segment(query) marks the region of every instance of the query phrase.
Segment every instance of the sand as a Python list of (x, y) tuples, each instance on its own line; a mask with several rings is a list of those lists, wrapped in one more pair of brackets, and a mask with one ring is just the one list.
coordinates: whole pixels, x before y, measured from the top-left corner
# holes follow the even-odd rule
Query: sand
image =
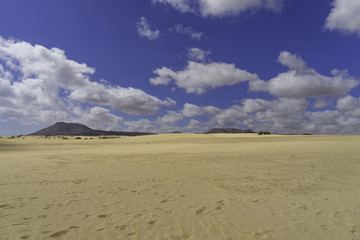
[(105, 139), (94, 138), (70, 139), (36, 137), (0, 138), (0, 239), (164, 239), (224, 240), (235, 239), (272, 239), (277, 240), (302, 239), (360, 239), (360, 136), (259, 136), (255, 134), (219, 134), (213, 135), (191, 134), (169, 134), (162, 135)]

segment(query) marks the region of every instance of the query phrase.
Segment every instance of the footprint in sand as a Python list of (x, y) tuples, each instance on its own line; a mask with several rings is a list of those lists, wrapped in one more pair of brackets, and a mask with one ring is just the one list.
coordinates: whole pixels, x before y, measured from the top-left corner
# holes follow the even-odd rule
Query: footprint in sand
[(197, 210), (196, 210), (195, 214), (197, 215), (201, 215), (201, 214), (205, 213), (206, 207), (203, 207), (201, 208)]
[(156, 220), (152, 220), (147, 223), (150, 225), (152, 225), (156, 223), (158, 221)]
[(352, 215), (353, 214), (349, 211), (347, 210), (345, 211), (337, 212), (333, 215), (337, 218), (341, 218), (339, 219), (345, 220), (349, 219)]
[(53, 238), (57, 238), (62, 236), (66, 234), (67, 234), (68, 230), (62, 230), (64, 231), (59, 231), (54, 233), (49, 236), (49, 237)]
[(217, 206), (216, 209), (217, 210), (222, 210), (225, 206), (225, 204), (221, 204)]
[(124, 230), (129, 226), (125, 225), (121, 225), (123, 226), (117, 226), (116, 229)]
[(222, 210), (225, 206), (224, 200), (219, 200), (221, 201), (218, 201), (215, 203), (219, 205), (214, 209), (218, 210)]
[(138, 218), (143, 216), (143, 214), (139, 213), (132, 216), (135, 218)]
[(69, 230), (73, 229), (77, 229), (80, 227), (76, 226), (72, 226), (70, 227), (66, 230), (59, 231), (54, 233), (49, 236), (49, 237), (53, 238), (57, 238), (67, 234)]
[(320, 228), (327, 231), (332, 229), (332, 226), (328, 225), (320, 225)]
[(351, 234), (352, 233), (354, 237), (353, 239), (360, 239), (360, 225), (354, 225), (351, 230)]
[(260, 232), (255, 232), (253, 236), (254, 236), (255, 239), (268, 239), (269, 237), (268, 233), (270, 232), (267, 231), (264, 231)]

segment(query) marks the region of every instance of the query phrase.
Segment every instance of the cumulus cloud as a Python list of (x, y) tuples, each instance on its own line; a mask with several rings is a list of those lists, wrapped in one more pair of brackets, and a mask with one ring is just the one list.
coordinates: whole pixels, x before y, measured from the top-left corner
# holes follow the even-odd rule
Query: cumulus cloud
[(195, 129), (198, 130), (202, 128), (202, 125), (200, 121), (193, 119), (191, 119), (186, 127), (186, 129), (190, 130), (194, 132)]
[(214, 115), (220, 113), (221, 111), (222, 110), (218, 108), (213, 106), (204, 106), (206, 107), (202, 107), (202, 108), (206, 113)]
[(355, 109), (360, 108), (360, 100), (352, 96), (349, 95), (342, 98), (338, 99), (336, 106), (337, 109), (341, 111), (346, 111)]
[(265, 92), (269, 91), (268, 84), (268, 83), (260, 79), (256, 79), (254, 80), (249, 82), (249, 88), (251, 91), (258, 92), (262, 91)]
[(172, 125), (183, 119), (183, 115), (181, 113), (174, 111), (168, 111), (167, 114), (162, 117), (160, 117), (155, 121), (159, 124), (164, 125)]
[(81, 88), (74, 91), (70, 94), (70, 98), (78, 100), (83, 102), (87, 102), (95, 104), (106, 105), (111, 106), (111, 108), (122, 111), (128, 113), (137, 115), (144, 114), (154, 114), (161, 105), (171, 106), (175, 104), (175, 101), (169, 98), (163, 101), (155, 97), (150, 95), (139, 89), (129, 88), (125, 88), (118, 86), (109, 86), (97, 83), (98, 82), (91, 82), (85, 87)]
[(288, 98), (324, 97), (325, 96), (337, 97), (346, 96), (348, 92), (359, 84), (359, 80), (354, 77), (349, 76), (346, 71), (332, 70), (332, 77), (325, 76), (318, 73), (313, 69), (309, 68), (305, 62), (299, 57), (286, 51), (280, 53), (278, 60), (281, 64), (289, 68), (289, 72), (281, 73), (276, 77), (265, 83), (264, 81), (259, 80), (254, 84), (250, 85), (250, 89), (254, 91), (264, 90), (268, 91), (273, 95)]
[(337, 30), (341, 31), (345, 33), (357, 33), (360, 37), (360, 1), (356, 0), (334, 0), (332, 3), (333, 7), (329, 15), (326, 20), (325, 27), (331, 30)]
[[(280, 99), (273, 101), (271, 107), (265, 111), (266, 115), (266, 117), (270, 117), (274, 122), (274, 118), (284, 119), (289, 118), (289, 114), (292, 113), (293, 117), (297, 118), (296, 117), (296, 113), (298, 113), (302, 114), (309, 104), (308, 100), (302, 99), (294, 99), (280, 98)], [(301, 119), (301, 117), (298, 118)]]
[(36, 81), (43, 81), (50, 88), (56, 86), (64, 88), (73, 89), (85, 86), (89, 79), (89, 75), (93, 74), (96, 71), (85, 64), (80, 64), (74, 61), (67, 59), (64, 51), (57, 48), (48, 49), (42, 46), (38, 45), (33, 46), (29, 43), (12, 40), (6, 40), (0, 37), (0, 58), (4, 63), (6, 68), (10, 70), (9, 72), (19, 72), (23, 80), (30, 79), (36, 76)]
[(215, 121), (222, 127), (237, 127), (241, 125), (241, 120), (243, 119), (247, 116), (242, 107), (237, 105), (235, 105), (229, 108), (224, 110), (214, 116), (213, 119)]
[(224, 0), (220, 1), (216, 0), (200, 0), (200, 11), (203, 16), (215, 16), (234, 15), (251, 10), (264, 9), (268, 9), (277, 12), (281, 11), (282, 5), (283, 0)]
[(46, 124), (57, 121), (73, 121), (80, 118), (80, 114), (85, 114), (84, 120), (95, 124), (90, 116), (101, 115), (111, 122), (119, 122), (121, 119), (112, 114), (106, 108), (88, 108), (91, 110), (86, 111), (81, 108), (81, 104), (77, 104), (78, 100), (87, 103), (109, 106), (113, 109), (132, 114), (146, 114), (155, 113), (160, 106), (166, 105), (168, 106), (176, 103), (170, 99), (162, 100), (150, 95), (139, 89), (129, 88), (125, 88), (118, 86), (112, 86), (90, 80), (90, 76), (94, 73), (94, 69), (83, 63), (81, 64), (67, 58), (64, 51), (57, 48), (48, 49), (39, 45), (34, 46), (26, 42), (13, 40), (6, 40), (0, 37), (0, 116), (6, 119), (11, 119), (18, 120), (22, 122), (41, 123)]
[(154, 128), (154, 123), (147, 119), (139, 119), (141, 120), (134, 121), (130, 121), (124, 122), (124, 125), (128, 127), (128, 131), (148, 132), (159, 132), (158, 129)]
[(189, 35), (192, 39), (199, 40), (204, 36), (204, 33), (202, 32), (197, 32), (190, 27), (183, 26), (182, 24), (178, 24), (171, 28), (170, 30), (178, 33), (183, 34)]
[(191, 117), (200, 116), (204, 114), (204, 110), (201, 108), (193, 104), (187, 103), (183, 105), (185, 106), (184, 107), (182, 111), (183, 116), (187, 117)]
[(271, 131), (275, 132), (284, 133), (296, 133), (300, 132), (303, 128), (302, 123), (305, 117), (305, 111), (309, 104), (308, 100), (302, 99), (295, 99), (279, 98), (279, 99), (272, 101), (270, 106), (262, 111), (258, 111), (253, 115), (249, 115), (252, 120), (255, 127), (262, 129), (264, 125)]
[(116, 130), (118, 130), (119, 126), (119, 123), (122, 122), (122, 118), (113, 114), (111, 114), (110, 110), (105, 108), (99, 107), (93, 107), (91, 108), (86, 110), (81, 113), (79, 120), (79, 122), (88, 126), (95, 129)]
[(296, 71), (298, 73), (304, 73), (313, 72), (313, 70), (308, 67), (305, 61), (303, 61), (301, 57), (295, 55), (287, 51), (282, 51), (279, 56), (278, 58), (278, 62), (292, 70)]
[(317, 112), (308, 112), (307, 115), (311, 121), (313, 121), (317, 125), (332, 124), (336, 123), (336, 119), (341, 115), (338, 111), (334, 110), (325, 110), (327, 111)]
[(154, 73), (159, 76), (150, 79), (150, 83), (154, 85), (168, 85), (172, 80), (180, 88), (185, 89), (187, 93), (203, 94), (210, 89), (212, 89), (224, 86), (230, 86), (242, 82), (259, 79), (256, 74), (252, 74), (244, 70), (237, 68), (234, 64), (230, 64), (219, 62), (203, 63), (199, 63), (192, 61), (188, 61), (188, 64), (184, 70), (176, 72), (166, 67), (164, 67), (154, 70)]
[[(272, 100), (266, 100), (258, 98), (254, 99), (243, 99), (240, 105), (234, 105), (228, 108), (222, 109), (211, 106), (199, 106), (188, 103), (184, 104), (183, 109), (176, 111), (169, 111), (164, 115), (158, 118), (154, 121), (144, 119), (132, 122), (127, 122), (124, 124), (130, 126), (129, 129), (138, 128), (143, 125), (155, 132), (171, 132), (175, 131), (190, 132), (204, 132), (215, 127), (232, 127), (244, 129), (251, 129), (257, 131), (266, 130), (274, 133), (299, 134), (306, 132), (321, 134), (349, 134), (360, 133), (360, 99), (351, 96), (347, 96), (338, 100), (336, 107), (338, 109), (321, 111), (309, 111), (310, 102), (305, 99), (283, 98), (279, 98)], [(190, 119), (187, 125), (181, 126), (187, 117)]]
[(264, 111), (270, 107), (271, 106), (271, 102), (266, 100), (260, 99), (256, 98), (258, 99), (247, 99), (243, 100), (243, 108), (246, 113), (250, 113), (255, 112)]
[(198, 48), (189, 48), (188, 51), (187, 55), (189, 59), (194, 61), (201, 62), (206, 62), (207, 60), (208, 55), (212, 54), (210, 50), (206, 51)]
[(190, 4), (190, 0), (152, 0), (152, 3), (168, 4), (175, 8), (177, 10), (182, 13), (191, 12), (193, 12), (194, 11), (191, 6)]
[(265, 130), (277, 133), (286, 133), (301, 134), (305, 132), (310, 132), (320, 134), (349, 134), (360, 133), (360, 99), (351, 96), (347, 96), (339, 99), (334, 110), (316, 111), (314, 112), (309, 110), (310, 102), (305, 99), (279, 98), (271, 101), (262, 99), (244, 99), (241, 105), (235, 105), (227, 109), (223, 109), (218, 113), (208, 116), (220, 126), (250, 128), (256, 131)]
[(216, 127), (254, 128), (252, 130), (267, 130), (280, 133), (297, 133), (303, 131), (304, 127), (304, 122), (306, 118), (306, 110), (309, 104), (308, 100), (302, 99), (294, 99), (280, 98), (272, 101), (256, 98), (258, 99), (245, 99), (242, 101), (242, 105), (234, 105), (228, 108), (220, 109), (213, 106), (197, 106), (189, 103), (185, 104), (183, 110), (176, 112), (172, 111), (165, 115), (167, 120), (171, 115), (172, 123), (182, 120), (185, 117), (190, 117), (194, 119), (199, 116), (208, 118), (206, 124), (202, 122), (207, 128)]
[[(359, 134), (360, 119), (359, 108), (343, 112), (335, 110), (328, 110), (320, 112), (308, 112), (306, 113), (308, 117), (311, 121), (308, 125), (311, 129), (313, 131), (317, 133), (324, 134)], [(356, 113), (358, 114), (353, 114)]]
[(337, 109), (344, 115), (350, 117), (355, 117), (359, 118), (360, 116), (360, 98), (356, 98), (352, 96), (348, 95), (348, 96), (338, 99), (336, 106)]
[(332, 104), (332, 101), (330, 99), (323, 97), (318, 97), (320, 98), (316, 98), (316, 100), (313, 104), (313, 107), (316, 108), (323, 108)]
[(183, 13), (190, 12), (196, 12), (200, 14), (205, 17), (220, 17), (228, 15), (235, 15), (249, 11), (255, 11), (261, 9), (267, 9), (272, 11), (277, 12), (281, 11), (283, 4), (283, 0), (223, 0), (221, 1), (215, 0), (154, 0), (151, 2), (156, 3), (169, 4), (177, 10)]
[(151, 40), (157, 39), (160, 35), (160, 31), (156, 29), (157, 30), (151, 30), (151, 26), (150, 25), (145, 17), (141, 17), (139, 21), (137, 23), (137, 28), (138, 32), (141, 37), (145, 37)]

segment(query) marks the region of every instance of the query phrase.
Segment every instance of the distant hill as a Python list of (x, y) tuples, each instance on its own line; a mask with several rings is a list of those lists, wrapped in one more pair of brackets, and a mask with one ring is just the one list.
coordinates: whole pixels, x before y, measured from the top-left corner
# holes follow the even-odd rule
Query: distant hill
[(137, 132), (123, 132), (111, 131), (95, 130), (88, 127), (82, 124), (76, 123), (72, 123), (58, 122), (53, 125), (36, 132), (28, 135), (44, 135), (53, 136), (58, 135), (79, 136), (90, 136), (111, 135), (132, 136), (147, 135), (151, 135), (155, 133)]
[(210, 130), (205, 133), (205, 134), (222, 133), (256, 133), (250, 129), (246, 130), (237, 129), (233, 128), (214, 128)]

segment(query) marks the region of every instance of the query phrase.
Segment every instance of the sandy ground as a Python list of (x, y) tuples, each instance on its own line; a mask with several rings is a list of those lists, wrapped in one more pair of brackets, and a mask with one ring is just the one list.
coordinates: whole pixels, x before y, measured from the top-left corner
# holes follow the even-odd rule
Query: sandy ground
[(260, 136), (253, 134), (221, 134), (211, 135), (189, 134), (162, 135), (106, 139), (92, 138), (72, 139), (28, 137), (9, 139), (5, 137), (0, 138), (0, 239), (172, 239), (176, 240), (189, 239), (197, 240), (206, 239), (272, 239), (276, 240), (303, 239), (360, 239), (360, 136)]

